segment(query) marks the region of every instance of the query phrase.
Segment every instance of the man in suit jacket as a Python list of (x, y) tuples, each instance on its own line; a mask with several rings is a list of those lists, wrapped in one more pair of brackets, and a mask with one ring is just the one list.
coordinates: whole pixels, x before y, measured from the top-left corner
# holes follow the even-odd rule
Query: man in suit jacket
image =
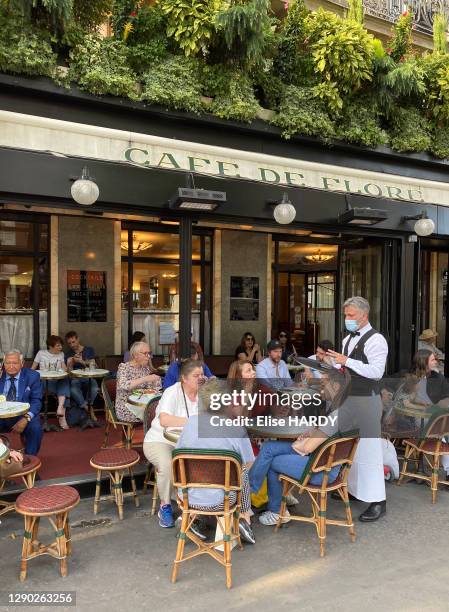
[(25, 453), (31, 455), (38, 455), (42, 438), (42, 431), (39, 414), (41, 409), (42, 399), (42, 387), (40, 377), (36, 371), (23, 367), (23, 358), (19, 350), (12, 350), (5, 353), (3, 372), (0, 381), (0, 394), (5, 395), (7, 400), (30, 403), (30, 409), (25, 415), (6, 419), (0, 419), (0, 433), (12, 431), (19, 434), (23, 434), (25, 441)]

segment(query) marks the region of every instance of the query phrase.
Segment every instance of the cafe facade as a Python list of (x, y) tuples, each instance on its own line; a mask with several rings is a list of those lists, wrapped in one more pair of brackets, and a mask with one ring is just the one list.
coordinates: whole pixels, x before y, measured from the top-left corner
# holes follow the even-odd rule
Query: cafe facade
[[(337, 142), (328, 145), (301, 136), (283, 140), (278, 129), (260, 119), (248, 125), (207, 116), (173, 111), (109, 97), (100, 98), (77, 91), (61, 88), (47, 80), (0, 75), (0, 352), (15, 346), (31, 359), (50, 333), (64, 334), (72, 328), (101, 355), (122, 354), (133, 331), (145, 332), (155, 354), (165, 355), (177, 329), (185, 351), (191, 337), (202, 345), (206, 355), (232, 355), (244, 332), (251, 331), (262, 346), (281, 331), (289, 332), (299, 353), (310, 355), (319, 340), (342, 341), (342, 302), (351, 295), (364, 295), (371, 303), (371, 323), (388, 338), (390, 349), (388, 367), (391, 372), (408, 367), (421, 330), (430, 326), (438, 332), (438, 347), (449, 346), (447, 283), (449, 264), (449, 164), (422, 154), (404, 155), (383, 147), (372, 150)], [(91, 206), (75, 202), (71, 189), (84, 170), (98, 188), (98, 198)], [(296, 214), (292, 223), (279, 224), (273, 214), (281, 201), (292, 203)], [(429, 236), (418, 236), (414, 228), (422, 216), (434, 222)]]

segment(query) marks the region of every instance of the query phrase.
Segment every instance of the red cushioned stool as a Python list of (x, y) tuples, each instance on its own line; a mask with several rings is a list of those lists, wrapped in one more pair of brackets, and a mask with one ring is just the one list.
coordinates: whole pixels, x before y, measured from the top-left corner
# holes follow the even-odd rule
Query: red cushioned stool
[[(24, 581), (26, 577), (28, 560), (46, 553), (60, 560), (60, 573), (64, 578), (67, 574), (67, 555), (71, 554), (71, 542), (68, 512), (78, 504), (80, 500), (77, 490), (72, 487), (63, 485), (55, 485), (29, 489), (18, 496), (15, 505), (16, 512), (24, 516), (25, 524), (21, 561), (20, 581)], [(44, 545), (37, 540), (40, 517), (44, 516), (48, 518), (55, 532), (55, 539), (50, 545)]]
[[(123, 520), (123, 501), (125, 496), (129, 495), (133, 495), (136, 507), (139, 507), (139, 500), (137, 494), (137, 490), (132, 467), (138, 463), (140, 459), (139, 453), (133, 449), (119, 448), (103, 449), (94, 454), (90, 461), (90, 465), (95, 468), (97, 472), (95, 497), (94, 504), (94, 514), (98, 513), (100, 499), (101, 473), (104, 471), (108, 473), (110, 480), (111, 495), (107, 498), (113, 498), (117, 506), (120, 520)], [(123, 494), (122, 483), (126, 471), (128, 471), (131, 480), (132, 492), (128, 494)]]
[[(30, 455), (24, 455), (23, 457), (22, 468), (16, 472), (11, 474), (4, 478), (0, 477), (0, 493), (1, 493), (7, 480), (21, 478), (27, 488), (30, 489), (34, 486), (36, 475), (41, 466), (41, 462), (38, 457)], [(15, 506), (14, 502), (8, 502), (0, 500), (0, 516), (14, 510)]]

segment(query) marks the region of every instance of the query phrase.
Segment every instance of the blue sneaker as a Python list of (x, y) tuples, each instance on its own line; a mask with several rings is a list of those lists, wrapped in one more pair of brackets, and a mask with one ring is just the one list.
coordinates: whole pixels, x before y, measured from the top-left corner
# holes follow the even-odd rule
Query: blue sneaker
[(159, 525), (164, 528), (170, 528), (175, 526), (175, 522), (173, 516), (172, 508), (170, 504), (165, 504), (160, 507), (158, 514), (159, 521)]

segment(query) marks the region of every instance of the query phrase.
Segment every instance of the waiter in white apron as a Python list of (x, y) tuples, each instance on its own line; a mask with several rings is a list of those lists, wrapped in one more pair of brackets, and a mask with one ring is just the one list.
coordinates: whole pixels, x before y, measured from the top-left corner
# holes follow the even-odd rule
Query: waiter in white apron
[(338, 431), (347, 431), (351, 429), (358, 429), (360, 433), (360, 440), (348, 478), (348, 492), (354, 499), (370, 503), (368, 507), (359, 517), (360, 521), (367, 522), (377, 521), (386, 511), (386, 498), (382, 451), (381, 430), (382, 405), (378, 383), (384, 374), (388, 350), (387, 340), (369, 324), (370, 305), (365, 298), (357, 296), (344, 301), (345, 326), (349, 334), (343, 340), (343, 353), (338, 353), (329, 349), (328, 354), (351, 374), (351, 379), (348, 397), (338, 411)]

